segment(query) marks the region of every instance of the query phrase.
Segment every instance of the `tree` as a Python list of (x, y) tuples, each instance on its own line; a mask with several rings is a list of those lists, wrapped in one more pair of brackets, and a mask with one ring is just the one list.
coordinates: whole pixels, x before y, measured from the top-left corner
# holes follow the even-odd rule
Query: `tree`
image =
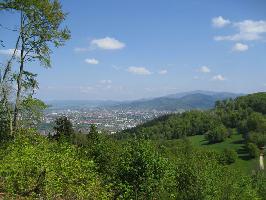
[(230, 164), (235, 163), (235, 160), (236, 162), (238, 156), (236, 151), (234, 149), (230, 149), (226, 148), (227, 149), (224, 149), (221, 155), (220, 162), (223, 164)]
[[(52, 44), (56, 47), (63, 45), (65, 41), (70, 38), (70, 31), (66, 28), (61, 28), (60, 26), (64, 20), (66, 15), (61, 9), (61, 5), (58, 0), (45, 0), (41, 1), (31, 0), (4, 0), (0, 5), (0, 10), (14, 11), (18, 13), (20, 17), (16, 48), (13, 55), (18, 53), (19, 72), (14, 77), (17, 86), (15, 106), (14, 108), (13, 125), (16, 130), (17, 126), (17, 122), (20, 111), (21, 96), (23, 91), (30, 88), (34, 90), (36, 87), (35, 75), (25, 70), (25, 65), (30, 62), (38, 61), (45, 67), (51, 67), (51, 62), (50, 58), (51, 50), (49, 45)], [(5, 71), (9, 72), (11, 64), (8, 64)]]
[(251, 158), (255, 158), (259, 156), (259, 150), (257, 146), (253, 143), (248, 143), (246, 147), (247, 150), (249, 155)]
[(223, 125), (218, 125), (214, 127), (205, 134), (205, 138), (210, 142), (208, 143), (218, 143), (224, 141), (228, 136), (228, 132), (225, 126)]
[(155, 150), (151, 143), (143, 140), (134, 140), (127, 142), (122, 151), (117, 163), (117, 172), (116, 176), (117, 182), (116, 188), (117, 192), (116, 196), (119, 196), (124, 199), (157, 199), (161, 189), (163, 180), (166, 174), (166, 160), (159, 155)]
[(54, 127), (55, 133), (53, 137), (54, 138), (57, 140), (61, 139), (60, 138), (64, 137), (69, 140), (73, 135), (74, 134), (74, 130), (72, 124), (70, 120), (67, 119), (69, 118), (62, 116), (64, 117), (60, 117), (55, 120), (55, 125)]
[(97, 127), (93, 124), (91, 124), (89, 134), (87, 135), (89, 142), (93, 143), (97, 142), (98, 138), (99, 138), (99, 134), (97, 130)]
[(19, 126), (25, 128), (37, 128), (41, 121), (43, 116), (43, 112), (47, 107), (47, 105), (42, 101), (38, 99), (30, 97), (24, 99), (21, 104), (21, 113), (19, 122)]

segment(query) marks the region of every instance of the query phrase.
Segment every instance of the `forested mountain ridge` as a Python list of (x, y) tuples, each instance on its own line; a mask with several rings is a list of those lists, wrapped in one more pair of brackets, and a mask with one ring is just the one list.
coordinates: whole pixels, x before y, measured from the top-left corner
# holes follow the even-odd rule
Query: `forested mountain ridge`
[(241, 94), (228, 93), (222, 92), (197, 91), (192, 91), (192, 92), (183, 93), (179, 93), (165, 96), (152, 99), (145, 100), (131, 101), (133, 102), (124, 103), (113, 106), (113, 108), (124, 109), (137, 109), (150, 110), (155, 109), (153, 110), (175, 111), (181, 111), (195, 109), (203, 110), (212, 108), (217, 100), (222, 100), (230, 98), (234, 99), (238, 96), (241, 96)]
[(265, 143), (266, 139), (266, 115), (265, 117), (266, 109), (266, 93), (257, 93), (236, 98), (235, 100), (231, 99), (220, 101), (216, 101), (214, 109), (203, 111), (197, 111), (195, 110), (178, 114), (172, 114), (160, 117), (131, 129), (129, 129), (117, 134), (117, 138), (134, 137), (142, 137), (152, 139), (175, 139), (187, 136), (200, 135), (207, 134), (216, 130), (218, 126), (220, 132), (224, 132), (224, 139), (229, 136), (233, 132), (237, 132), (247, 138), (255, 137), (258, 141), (255, 143)]

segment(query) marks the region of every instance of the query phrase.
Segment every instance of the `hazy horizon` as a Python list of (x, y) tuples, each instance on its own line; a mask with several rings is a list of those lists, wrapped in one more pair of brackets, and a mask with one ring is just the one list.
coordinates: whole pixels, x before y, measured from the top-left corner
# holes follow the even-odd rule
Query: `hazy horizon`
[[(45, 100), (128, 100), (158, 97), (179, 92), (199, 90), (222, 91), (237, 93), (252, 93), (266, 90), (266, 61), (265, 57), (266, 47), (266, 14), (265, 9), (266, 1), (260, 0), (213, 1), (209, 0), (199, 1), (192, 0), (186, 1), (136, 1), (126, 2), (121, 0), (115, 1), (91, 0), (93, 1), (62, 1), (63, 10), (68, 13), (65, 23), (71, 31), (71, 40), (64, 46), (58, 49), (53, 48), (52, 61), (52, 68), (48, 69), (42, 68), (38, 62), (27, 65), (25, 69), (38, 74), (39, 88), (36, 97)], [(3, 28), (0, 32), (1, 38), (5, 43), (0, 49), (0, 62), (4, 63), (10, 54), (10, 49), (14, 48), (14, 42), (15, 34)], [(17, 23), (12, 13), (1, 12), (0, 15), (2, 27), (9, 27)]]

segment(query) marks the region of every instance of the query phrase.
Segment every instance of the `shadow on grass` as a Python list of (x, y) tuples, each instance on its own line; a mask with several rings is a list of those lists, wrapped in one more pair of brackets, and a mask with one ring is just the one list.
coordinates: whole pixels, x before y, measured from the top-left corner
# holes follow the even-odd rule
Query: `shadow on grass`
[(232, 144), (244, 144), (245, 142), (242, 138), (241, 140), (237, 140), (232, 142)]
[(251, 160), (251, 158), (248, 153), (245, 147), (243, 145), (241, 148), (237, 150), (238, 156), (240, 159), (245, 160)]
[(204, 140), (201, 141), (201, 145), (211, 145), (216, 143), (211, 143), (208, 141), (204, 139)]

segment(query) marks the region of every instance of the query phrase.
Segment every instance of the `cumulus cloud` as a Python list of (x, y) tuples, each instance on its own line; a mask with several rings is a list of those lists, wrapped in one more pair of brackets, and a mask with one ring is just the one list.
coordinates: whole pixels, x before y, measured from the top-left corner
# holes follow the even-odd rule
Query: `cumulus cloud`
[(99, 61), (93, 58), (89, 58), (91, 59), (88, 58), (84, 60), (86, 61), (85, 62), (88, 64), (96, 65), (99, 64)]
[(127, 71), (134, 74), (141, 75), (150, 75), (151, 73), (149, 70), (144, 67), (140, 67), (132, 66), (128, 68)]
[(249, 47), (248, 46), (248, 45), (241, 43), (237, 43), (233, 46), (232, 50), (235, 51), (244, 52), (242, 51), (247, 51)]
[(167, 74), (169, 72), (166, 70), (160, 70), (158, 73), (158, 74), (163, 75)]
[(200, 67), (199, 71), (203, 73), (210, 73), (211, 72), (210, 68), (206, 66), (201, 66), (203, 67)]
[[(14, 52), (15, 49), (0, 49), (0, 54), (5, 55), (12, 56)], [(16, 50), (15, 56), (18, 57), (20, 56), (20, 50)]]
[(236, 34), (223, 36), (216, 36), (215, 35), (214, 40), (219, 41), (227, 40), (232, 41), (250, 41), (262, 39), (264, 34), (266, 33), (266, 21), (260, 20), (261, 21), (245, 20), (239, 22), (233, 23), (233, 27), (237, 29), (238, 31)]
[(212, 19), (212, 25), (217, 28), (221, 28), (231, 23), (230, 20), (225, 19), (221, 16), (217, 17), (216, 17)]
[(110, 50), (112, 50), (121, 49), (125, 47), (125, 44), (122, 42), (114, 38), (106, 37), (105, 38), (95, 39), (91, 41), (91, 45), (101, 49)]
[(220, 74), (214, 76), (213, 75), (212, 80), (220, 81), (222, 81), (226, 80), (226, 78)]

